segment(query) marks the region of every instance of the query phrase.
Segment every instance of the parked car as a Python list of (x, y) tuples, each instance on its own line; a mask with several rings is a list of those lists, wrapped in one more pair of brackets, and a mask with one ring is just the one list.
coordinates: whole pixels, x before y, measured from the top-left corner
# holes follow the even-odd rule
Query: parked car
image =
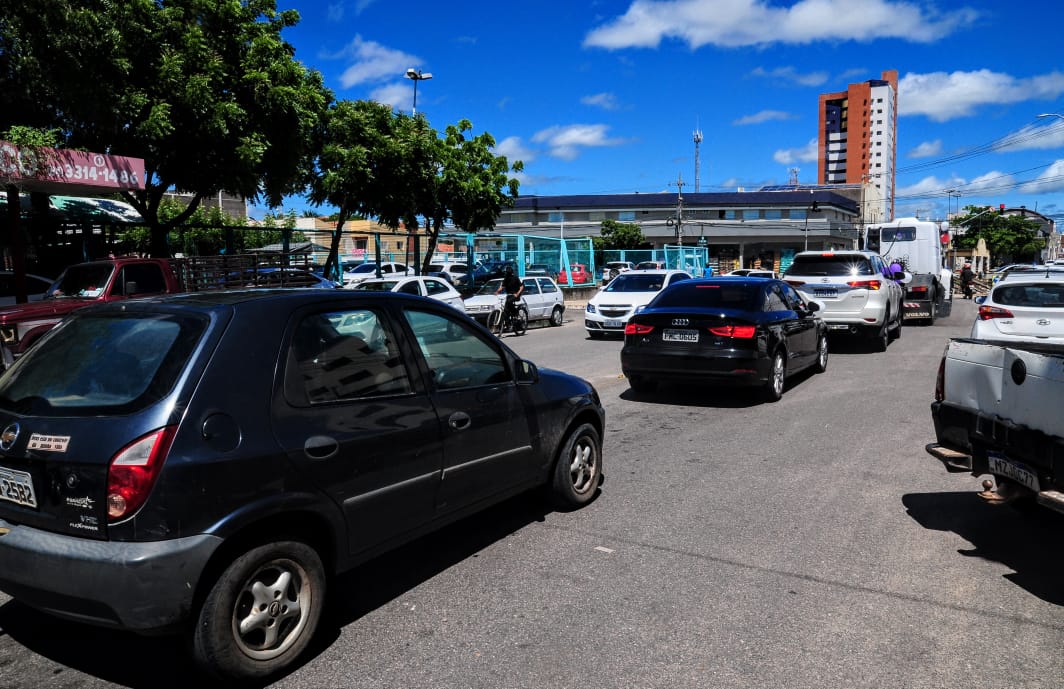
[(677, 270), (642, 270), (626, 272), (618, 276), (589, 300), (585, 308), (585, 328), (590, 338), (599, 338), (611, 333), (622, 335), (629, 318), (644, 308), (660, 292), (667, 287), (684, 280), (693, 279), (689, 273)]
[(597, 494), (601, 476), (604, 415), (596, 390), (584, 380), (524, 361), (484, 329), (438, 301), (401, 294), (314, 290), (216, 291), (104, 304), (76, 311), (0, 377), (0, 589), (22, 603), (64, 618), (142, 633), (184, 631), (195, 662), (223, 679), (264, 683), (296, 662), (310, 643), (328, 603), (325, 581), (384, 551), (531, 488), (543, 487), (565, 509), (584, 505)]
[(525, 277), (548, 277), (556, 281), (558, 277), (558, 271), (551, 265), (543, 263), (536, 263), (526, 266), (525, 273)]
[[(25, 274), (25, 288), (28, 301), (39, 301), (47, 295), (54, 280), (33, 274)], [(0, 306), (7, 306), (16, 304), (17, 288), (13, 271), (0, 271)]]
[(232, 287), (271, 287), (304, 288), (337, 289), (342, 285), (309, 270), (298, 268), (262, 267), (264, 268), (250, 269), (234, 274), (238, 279), (228, 279), (226, 283)]
[(502, 278), (508, 267), (517, 274), (517, 266), (515, 262), (510, 260), (492, 261), (477, 263), (472, 271), (463, 276), (457, 277), (454, 284), (466, 294), (476, 291), (479, 287), (492, 280)]
[(396, 292), (423, 296), (438, 300), (451, 306), (464, 313), (465, 308), (462, 296), (453, 286), (442, 279), (429, 276), (411, 276), (405, 277), (371, 279), (365, 280), (355, 285), (354, 289), (358, 291)]
[[(554, 281), (545, 277), (526, 277), (521, 280), (525, 288), (522, 294), (529, 321), (547, 319), (553, 327), (562, 325), (565, 306), (563, 293)], [(502, 279), (495, 279), (485, 284), (472, 296), (465, 300), (465, 309), (468, 315), (482, 323), (486, 323), (488, 317), (497, 304), (499, 297), (496, 292), (502, 285)]]
[(827, 330), (824, 321), (816, 316), (818, 305), (803, 298), (794, 288), (779, 280), (719, 277), (684, 281), (663, 290), (644, 310), (628, 319), (621, 356), (622, 371), (636, 393), (652, 391), (661, 382), (689, 382), (707, 385), (742, 385), (759, 387), (767, 401), (779, 401), (784, 391), (787, 377), (810, 366), (819, 373), (826, 370), (828, 358)]
[(1064, 271), (1043, 268), (1040, 272), (1011, 272), (994, 286), (987, 295), (976, 297), (975, 301), (979, 305), (978, 314), (971, 331), (971, 338), (1001, 341), (1021, 341), (1064, 344)]
[(614, 261), (606, 263), (603, 267), (601, 281), (604, 286), (620, 274), (635, 269), (635, 263), (624, 261)]
[(903, 298), (906, 290), (896, 281), (904, 278), (903, 273), (892, 273), (880, 255), (870, 251), (844, 250), (840, 251), (804, 251), (796, 254), (791, 264), (784, 273), (783, 279), (801, 293), (805, 299), (819, 302), (820, 316), (826, 321), (830, 333), (855, 335), (867, 337), (877, 351), (885, 351), (890, 340), (900, 337), (903, 321)]
[(778, 279), (779, 277), (774, 271), (761, 269), (745, 268), (747, 269), (737, 269), (724, 274), (724, 276), (757, 277), (774, 279)]
[(458, 279), (468, 274), (469, 266), (466, 262), (440, 262), (429, 264), (428, 269), (430, 273), (438, 273), (453, 285), (457, 284)]
[[(343, 273), (343, 283), (345, 288), (349, 288), (364, 280), (377, 277), (377, 262), (367, 262), (359, 265), (354, 268)], [(382, 277), (406, 276), (415, 274), (414, 270), (410, 268), (405, 264), (396, 262), (381, 262), (380, 271)]]
[(586, 284), (592, 282), (593, 278), (584, 264), (571, 264), (568, 270), (564, 270), (559, 271), (558, 284), (568, 284), (571, 278), (572, 284)]
[(644, 261), (636, 264), (635, 269), (638, 270), (664, 270), (668, 268), (664, 261)]

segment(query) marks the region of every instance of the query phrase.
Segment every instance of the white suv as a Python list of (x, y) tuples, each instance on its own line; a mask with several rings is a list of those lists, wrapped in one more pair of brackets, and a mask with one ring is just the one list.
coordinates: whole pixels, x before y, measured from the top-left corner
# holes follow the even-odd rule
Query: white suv
[(617, 275), (588, 302), (585, 311), (585, 328), (591, 338), (602, 337), (608, 333), (623, 334), (628, 318), (644, 308), (664, 288), (678, 282), (693, 278), (689, 273), (679, 270), (633, 270)]
[(878, 351), (885, 351), (890, 339), (900, 336), (903, 318), (903, 299), (905, 291), (898, 281), (903, 276), (890, 273), (889, 267), (878, 253), (866, 251), (841, 250), (837, 251), (807, 251), (796, 254), (793, 261), (784, 273), (783, 279), (797, 289), (807, 299), (818, 302), (821, 308), (818, 313), (826, 323), (830, 333), (862, 334), (870, 338)]

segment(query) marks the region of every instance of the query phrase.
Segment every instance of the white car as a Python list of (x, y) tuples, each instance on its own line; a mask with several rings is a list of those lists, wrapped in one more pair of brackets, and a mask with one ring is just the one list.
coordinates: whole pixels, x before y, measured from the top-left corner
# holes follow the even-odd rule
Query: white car
[[(377, 277), (377, 264), (373, 262), (367, 262), (359, 265), (350, 270), (344, 272), (342, 277), (345, 288), (352, 288), (360, 282)], [(404, 264), (395, 262), (381, 262), (380, 267), (381, 277), (414, 276), (414, 271)]]
[(765, 278), (778, 279), (779, 276), (772, 270), (746, 268), (748, 269), (737, 269), (724, 274), (724, 276), (755, 277), (761, 277)]
[(634, 270), (617, 275), (589, 301), (585, 309), (585, 329), (590, 337), (598, 338), (610, 333), (623, 334), (628, 318), (641, 310), (664, 288), (683, 280), (693, 279), (689, 272), (678, 270)]
[(1053, 266), (1051, 271), (1044, 269), (1038, 272), (1011, 272), (994, 286), (986, 296), (975, 297), (980, 310), (971, 330), (972, 339), (1033, 342), (1052, 344), (1064, 344), (1064, 271), (1059, 270), (1060, 266)]
[(461, 262), (440, 262), (429, 264), (428, 271), (441, 273), (445, 275), (452, 284), (458, 284), (459, 278), (463, 278), (469, 273), (469, 267), (467, 263)]
[(796, 254), (793, 261), (784, 273), (783, 280), (794, 287), (808, 300), (817, 302), (820, 306), (819, 314), (827, 324), (829, 333), (862, 335), (868, 337), (877, 351), (885, 351), (890, 340), (900, 336), (903, 319), (903, 302), (905, 290), (879, 254), (869, 251), (840, 250), (836, 251), (804, 251)]
[(612, 261), (606, 263), (602, 269), (601, 282), (604, 286), (620, 274), (626, 272), (630, 271), (635, 269), (635, 264), (625, 261)]
[[(548, 277), (533, 276), (522, 278), (524, 289), (522, 296), (529, 321), (547, 319), (552, 326), (562, 326), (565, 306), (563, 293), (554, 280)], [(485, 324), (488, 316), (498, 303), (499, 296), (496, 292), (502, 284), (502, 279), (493, 279), (484, 284), (476, 293), (464, 301), (467, 314)]]
[(465, 312), (464, 302), (459, 292), (451, 285), (442, 279), (429, 276), (410, 276), (406, 277), (374, 278), (364, 280), (354, 285), (353, 289), (360, 291), (389, 291), (424, 296), (444, 302), (460, 311)]

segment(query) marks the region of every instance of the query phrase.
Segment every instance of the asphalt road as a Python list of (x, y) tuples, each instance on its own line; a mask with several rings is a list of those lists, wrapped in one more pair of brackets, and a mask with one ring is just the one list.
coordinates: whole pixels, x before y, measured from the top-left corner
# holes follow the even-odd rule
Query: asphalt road
[[(552, 512), (534, 496), (521, 497), (381, 558), (336, 581), (325, 626), (305, 663), (272, 687), (443, 688), (847, 688), (1060, 687), (1064, 683), (1061, 518), (980, 503), (978, 479), (948, 474), (922, 448), (934, 439), (929, 410), (938, 363), (947, 338), (966, 334), (976, 307), (958, 300), (955, 314), (931, 327), (907, 326), (885, 354), (833, 340), (827, 374), (798, 376), (777, 404), (761, 404), (753, 395), (693, 388), (667, 388), (647, 398), (634, 399), (619, 371), (619, 340), (586, 340), (578, 312), (560, 328), (538, 327), (505, 342), (540, 365), (571, 371), (594, 381), (606, 405), (605, 482), (598, 500), (576, 512)], [(50, 619), (0, 596), (0, 687), (202, 687), (174, 639), (144, 639)]]

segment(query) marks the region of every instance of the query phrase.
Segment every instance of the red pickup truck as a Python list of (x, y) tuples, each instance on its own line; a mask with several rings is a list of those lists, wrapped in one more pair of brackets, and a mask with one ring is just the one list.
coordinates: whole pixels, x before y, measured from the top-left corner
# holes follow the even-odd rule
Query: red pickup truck
[(0, 309), (0, 355), (5, 368), (21, 355), (40, 337), (72, 311), (100, 302), (180, 292), (253, 286), (310, 286), (319, 280), (307, 270), (305, 261), (297, 268), (290, 267), (292, 259), (282, 260), (275, 254), (161, 259), (127, 257), (100, 260), (72, 265), (62, 273), (42, 300)]

